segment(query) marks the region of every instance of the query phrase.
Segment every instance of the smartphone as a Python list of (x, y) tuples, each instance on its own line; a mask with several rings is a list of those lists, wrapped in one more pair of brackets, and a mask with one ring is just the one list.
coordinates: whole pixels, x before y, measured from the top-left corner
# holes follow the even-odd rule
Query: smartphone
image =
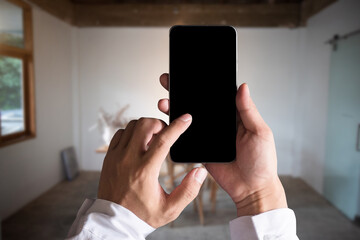
[(170, 29), (169, 38), (170, 51), (169, 62), (170, 66), (169, 75), (170, 122), (186, 113), (192, 114), (192, 125), (184, 132), (170, 149), (170, 157), (174, 162), (187, 163), (222, 162), (230, 162), (235, 159), (236, 151), (236, 105), (235, 100), (237, 89), (236, 83), (237, 73), (237, 32), (232, 26), (174, 26)]

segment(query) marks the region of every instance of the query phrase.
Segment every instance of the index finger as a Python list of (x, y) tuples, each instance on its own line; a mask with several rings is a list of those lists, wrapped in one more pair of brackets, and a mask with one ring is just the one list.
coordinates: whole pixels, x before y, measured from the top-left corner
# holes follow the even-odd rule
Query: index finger
[(163, 87), (167, 90), (169, 90), (169, 74), (167, 73), (163, 73), (160, 77), (160, 82)]
[(149, 154), (151, 159), (154, 159), (159, 165), (163, 162), (167, 155), (171, 147), (180, 136), (191, 124), (192, 118), (190, 114), (184, 114), (169, 124), (169, 126), (164, 128), (160, 133), (153, 141), (150, 146), (146, 154)]

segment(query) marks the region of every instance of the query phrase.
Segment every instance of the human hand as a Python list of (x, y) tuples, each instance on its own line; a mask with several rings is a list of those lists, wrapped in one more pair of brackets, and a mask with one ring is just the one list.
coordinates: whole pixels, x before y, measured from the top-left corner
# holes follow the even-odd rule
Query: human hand
[(176, 219), (187, 205), (196, 197), (208, 172), (203, 168), (196, 168), (189, 172), (180, 185), (171, 192), (171, 194), (167, 194), (160, 185), (158, 179), (161, 165), (168, 153), (170, 148), (182, 133), (190, 126), (192, 118), (190, 114), (185, 114), (174, 121), (168, 126), (160, 120), (156, 119), (142, 118), (136, 121), (131, 121), (125, 129), (120, 129), (114, 136), (111, 142), (103, 164), (100, 180), (98, 194), (98, 198), (117, 203), (128, 209), (144, 221), (155, 228), (162, 226)]
[[(285, 192), (277, 174), (277, 160), (274, 140), (273, 135), (271, 130), (263, 120), (250, 96), (249, 90), (247, 84), (242, 84), (239, 88), (236, 97), (236, 103), (239, 119), (237, 136), (236, 141), (236, 161), (229, 163), (205, 163), (204, 165), (220, 186), (230, 195), (236, 206), (238, 216), (254, 215), (274, 209), (283, 208), (287, 207)], [(158, 104), (159, 110), (167, 114), (169, 113), (169, 99), (161, 99)], [(163, 87), (168, 90), (169, 82), (168, 74), (161, 74), (160, 81)]]

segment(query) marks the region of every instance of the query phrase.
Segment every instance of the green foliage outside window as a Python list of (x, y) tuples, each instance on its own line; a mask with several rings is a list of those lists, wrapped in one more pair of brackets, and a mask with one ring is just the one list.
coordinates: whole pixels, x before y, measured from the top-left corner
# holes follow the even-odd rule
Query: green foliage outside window
[(16, 47), (23, 48), (24, 46), (24, 40), (22, 34), (23, 33), (12, 33), (0, 32), (0, 43), (3, 44)]
[(22, 106), (22, 61), (19, 59), (7, 57), (0, 56), (0, 110), (20, 109)]

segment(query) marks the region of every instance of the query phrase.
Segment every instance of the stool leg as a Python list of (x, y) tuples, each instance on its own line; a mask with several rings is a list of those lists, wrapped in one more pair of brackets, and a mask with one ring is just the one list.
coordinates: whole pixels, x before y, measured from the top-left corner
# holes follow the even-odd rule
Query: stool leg
[(203, 210), (202, 195), (200, 194), (195, 200), (199, 201), (198, 202), (197, 206), (198, 208), (198, 213), (201, 226), (202, 225), (204, 225), (204, 217)]
[(195, 198), (193, 202), (193, 208), (194, 212), (196, 212), (198, 208), (197, 203), (197, 198)]
[(218, 186), (215, 181), (212, 181), (211, 186), (211, 198), (210, 196), (211, 203), (211, 211), (214, 212), (215, 212), (216, 208), (216, 195), (218, 187)]

